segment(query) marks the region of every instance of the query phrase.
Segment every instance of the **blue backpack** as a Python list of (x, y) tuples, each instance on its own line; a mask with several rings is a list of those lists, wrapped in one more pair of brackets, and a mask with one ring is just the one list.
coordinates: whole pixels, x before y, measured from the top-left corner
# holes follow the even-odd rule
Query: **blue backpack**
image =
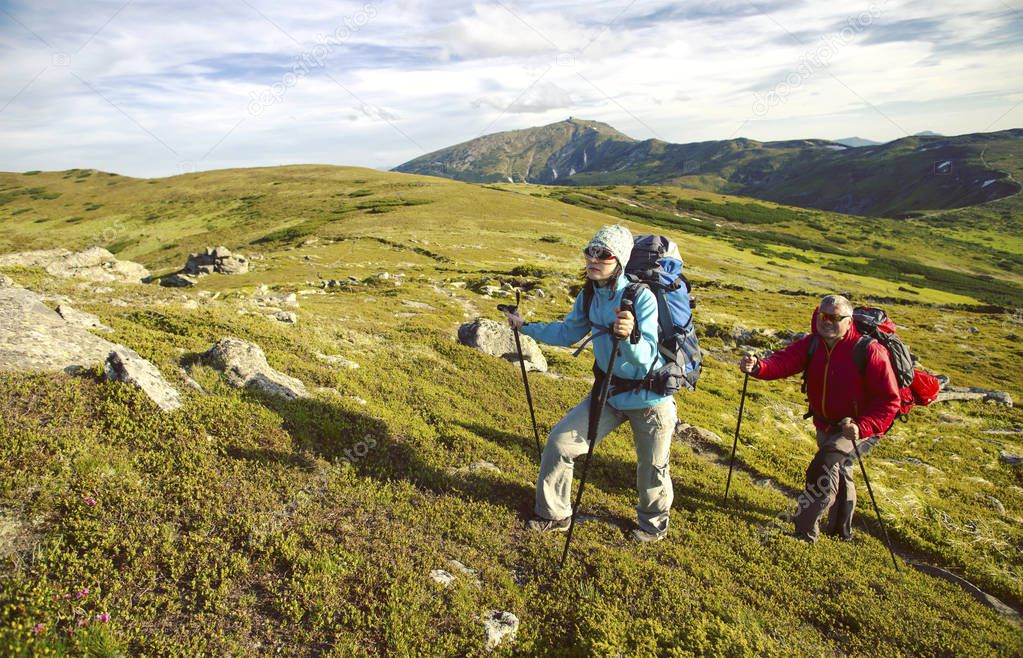
[[(623, 294), (623, 299), (635, 300), (641, 289), (646, 288), (653, 293), (658, 305), (658, 350), (666, 362), (661, 368), (652, 369), (643, 380), (622, 380), (614, 376), (612, 385), (616, 393), (637, 388), (644, 388), (662, 395), (672, 395), (683, 388), (694, 391), (702, 369), (702, 357), (693, 320), (694, 301), (690, 298), (691, 285), (682, 272), (683, 262), (676, 244), (668, 237), (657, 235), (639, 235), (634, 238), (634, 248), (624, 271), (629, 282)], [(588, 316), (592, 296), (591, 292), (584, 297), (585, 308)], [(632, 342), (639, 342), (638, 325), (633, 331)]]

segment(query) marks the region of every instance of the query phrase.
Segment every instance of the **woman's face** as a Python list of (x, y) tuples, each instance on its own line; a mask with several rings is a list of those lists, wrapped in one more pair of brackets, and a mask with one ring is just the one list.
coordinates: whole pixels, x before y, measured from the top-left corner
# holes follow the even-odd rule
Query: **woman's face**
[(598, 283), (606, 281), (611, 277), (617, 265), (617, 261), (609, 250), (591, 246), (584, 252), (586, 261), (586, 275), (588, 279)]

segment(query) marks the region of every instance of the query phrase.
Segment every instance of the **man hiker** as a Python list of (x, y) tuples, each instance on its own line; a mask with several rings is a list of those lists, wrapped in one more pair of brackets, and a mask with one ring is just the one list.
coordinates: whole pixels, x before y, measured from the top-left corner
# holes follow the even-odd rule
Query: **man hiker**
[[(635, 315), (622, 310), (622, 296), (628, 282), (623, 272), (634, 245), (631, 232), (619, 225), (602, 227), (584, 249), (587, 281), (567, 316), (561, 322), (525, 323), (518, 312), (508, 314), (509, 324), (541, 342), (563, 346), (572, 345), (592, 332), (596, 380), (590, 394), (553, 427), (542, 454), (536, 492), (535, 515), (528, 523), (529, 528), (540, 532), (568, 531), (572, 514), (571, 497), (574, 460), (588, 452), (587, 433), (591, 415), (591, 402), (596, 400), (611, 357), (612, 331), (618, 340), (618, 354), (615, 358), (607, 404), (598, 413), (596, 443), (628, 419), (631, 424), (637, 460), (636, 475), (638, 526), (632, 529), (632, 536), (639, 541), (647, 542), (661, 540), (667, 533), (673, 493), (669, 470), (670, 443), (676, 422), (676, 407), (673, 397), (635, 386), (655, 367), (664, 366), (664, 358), (658, 353), (658, 312), (656, 299), (649, 289), (641, 288), (634, 300)], [(632, 340), (634, 326), (638, 326), (638, 342)], [(587, 315), (587, 295), (591, 295)]]
[(812, 543), (818, 538), (820, 522), (825, 512), (830, 511), (825, 533), (847, 541), (852, 539), (852, 522), (856, 499), (852, 473), (856, 462), (853, 441), (861, 456), (869, 452), (890, 427), (900, 407), (899, 389), (887, 350), (878, 340), (866, 343), (865, 366), (862, 371), (855, 361), (854, 349), (861, 336), (852, 321), (852, 304), (840, 295), (827, 295), (813, 313), (811, 334), (764, 359), (749, 355), (744, 356), (739, 363), (740, 370), (762, 380), (774, 380), (804, 372), (804, 386), (815, 428), (818, 449), (806, 472), (806, 487), (797, 500), (798, 506), (794, 521), (796, 538)]

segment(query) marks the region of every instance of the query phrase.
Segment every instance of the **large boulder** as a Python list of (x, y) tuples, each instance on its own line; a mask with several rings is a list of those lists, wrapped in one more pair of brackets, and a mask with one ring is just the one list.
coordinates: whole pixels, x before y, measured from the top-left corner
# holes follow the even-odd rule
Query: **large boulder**
[(59, 371), (102, 364), (116, 345), (72, 324), (46, 306), (34, 292), (18, 287), (2, 287), (0, 291), (0, 370), (11, 371)]
[(196, 276), (215, 273), (226, 274), (240, 274), (248, 272), (249, 266), (248, 260), (239, 254), (234, 254), (222, 245), (215, 248), (207, 247), (204, 252), (191, 254), (187, 260), (183, 269), (185, 273)]
[(77, 278), (102, 282), (140, 282), (150, 276), (149, 271), (143, 266), (137, 263), (119, 260), (107, 250), (99, 247), (93, 247), (76, 253), (63, 249), (56, 249), (8, 254), (0, 256), (0, 267), (20, 266), (25, 267), (43, 267), (50, 275), (68, 278)]
[(262, 350), (258, 345), (234, 337), (225, 337), (212, 346), (203, 356), (203, 360), (215, 368), (222, 371), (229, 384), (238, 388), (248, 388), (269, 395), (292, 399), (310, 397), (303, 383), (270, 367)]
[[(462, 325), (458, 328), (458, 338), (461, 343), (490, 355), (503, 358), (514, 363), (518, 362), (519, 358), (512, 329), (506, 323), (480, 318)], [(527, 371), (547, 372), (548, 366), (545, 358), (535, 340), (520, 333), (520, 341)]]
[(134, 351), (122, 346), (118, 346), (108, 354), (105, 364), (105, 371), (107, 378), (116, 381), (122, 381), (140, 389), (164, 411), (173, 411), (181, 406), (180, 396), (177, 390), (166, 381), (158, 369), (150, 362), (143, 358)]

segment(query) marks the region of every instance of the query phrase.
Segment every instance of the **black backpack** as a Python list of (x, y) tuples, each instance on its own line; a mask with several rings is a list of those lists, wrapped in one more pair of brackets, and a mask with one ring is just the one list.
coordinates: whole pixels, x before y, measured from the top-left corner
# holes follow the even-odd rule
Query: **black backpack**
[[(683, 263), (677, 245), (668, 237), (657, 235), (637, 235), (634, 240), (633, 251), (624, 271), (629, 282), (623, 293), (623, 300), (635, 300), (641, 289), (646, 288), (654, 294), (658, 307), (658, 350), (666, 362), (661, 368), (652, 368), (643, 380), (629, 380), (613, 377), (612, 384), (615, 393), (641, 388), (663, 395), (672, 395), (683, 388), (694, 391), (702, 370), (702, 357), (693, 319), (694, 301), (690, 298), (691, 285), (682, 273)], [(588, 318), (593, 295), (592, 283), (584, 286), (584, 308)], [(633, 331), (631, 339), (635, 344), (639, 339), (638, 325)]]

